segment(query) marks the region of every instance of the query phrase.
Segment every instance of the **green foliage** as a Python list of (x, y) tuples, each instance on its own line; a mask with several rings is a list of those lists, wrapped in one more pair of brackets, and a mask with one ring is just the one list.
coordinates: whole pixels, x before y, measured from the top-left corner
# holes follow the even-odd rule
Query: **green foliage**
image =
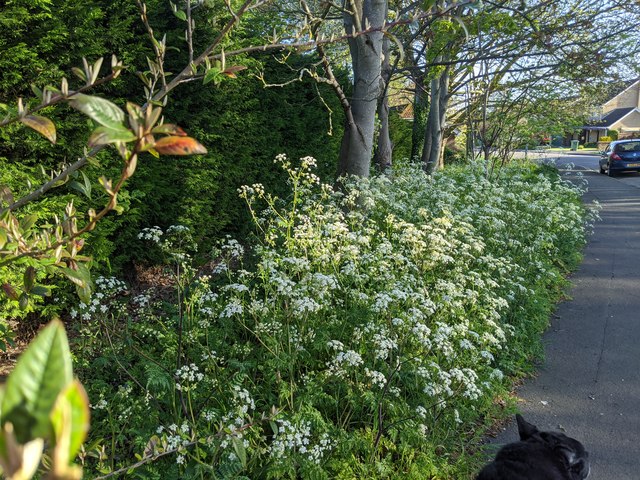
[(396, 161), (404, 159), (410, 159), (411, 155), (412, 131), (413, 122), (402, 119), (396, 109), (389, 112), (389, 122), (390, 136), (393, 146), (393, 160)]
[[(156, 158), (161, 154), (179, 155), (206, 154), (207, 150), (197, 141), (189, 136), (178, 126), (161, 121), (161, 108), (150, 105), (144, 109), (128, 101), (126, 115), (118, 106), (109, 100), (76, 92), (69, 92), (66, 80), (62, 80), (60, 91), (48, 85), (37, 109), (59, 102), (66, 102), (98, 124), (88, 141), (90, 147), (114, 146), (123, 163), (120, 173), (113, 180), (103, 175), (98, 179), (107, 199), (106, 205), (97, 212), (92, 208), (87, 211), (87, 220), (78, 214), (72, 200), (65, 207), (63, 216), (54, 215), (45, 223), (38, 225), (39, 214), (16, 213), (20, 208), (9, 186), (3, 184), (0, 199), (1, 216), (0, 221), (1, 240), (0, 251), (0, 266), (12, 265), (24, 268), (23, 281), (19, 284), (4, 283), (2, 287), (7, 297), (13, 301), (17, 301), (21, 309), (27, 309), (32, 295), (47, 296), (49, 292), (48, 288), (35, 284), (38, 270), (44, 270), (49, 274), (61, 273), (76, 286), (76, 290), (81, 299), (87, 302), (93, 286), (88, 265), (90, 259), (78, 254), (84, 245), (83, 234), (92, 231), (100, 220), (112, 211), (121, 213), (123, 209), (118, 204), (118, 195), (124, 184), (135, 172), (139, 156), (150, 151)], [(49, 139), (54, 141), (55, 124), (45, 117), (37, 121), (23, 122)], [(84, 70), (79, 70), (89, 86), (96, 85), (102, 60), (98, 60), (93, 66), (84, 61)], [(71, 181), (70, 186), (91, 198), (91, 184), (83, 172), (84, 182)], [(70, 175), (53, 175), (54, 179), (47, 183), (51, 188), (70, 182)], [(16, 119), (21, 121), (31, 116), (19, 100)], [(122, 67), (114, 55), (111, 64), (112, 69), (111, 78), (117, 78)], [(122, 123), (127, 119), (127, 127)]]
[[(133, 261), (153, 260), (132, 241), (141, 227), (179, 223), (190, 226), (206, 251), (223, 232), (240, 234), (247, 218), (236, 200), (236, 190), (244, 182), (262, 181), (278, 192), (286, 188), (271, 159), (282, 151), (294, 156), (312, 153), (323, 163), (322, 174), (328, 178), (333, 177), (342, 128), (341, 108), (331, 91), (323, 86), (318, 87), (333, 111), (333, 135), (329, 136), (329, 114), (317, 94), (318, 88), (309, 78), (282, 88), (264, 88), (251, 74), (263, 70), (267, 80), (274, 83), (288, 82), (292, 76), (291, 69), (263, 55), (227, 63), (220, 75), (226, 79), (238, 75), (233, 81), (213, 82), (204, 86), (191, 83), (180, 88), (180, 102), (170, 103), (165, 111), (167, 116), (183, 126), (208, 147), (209, 155), (196, 159), (161, 159), (139, 162), (137, 176), (123, 189), (118, 206), (127, 216), (108, 215), (88, 237), (85, 252), (95, 260), (94, 266), (103, 272), (128, 268)], [(147, 58), (155, 58), (135, 2), (92, 0), (81, 7), (75, 2), (65, 0), (60, 2), (15, 2), (0, 14), (0, 20), (9, 25), (21, 18), (20, 27), (3, 29), (0, 40), (0, 66), (7, 74), (0, 82), (0, 102), (13, 102), (17, 96), (31, 96), (29, 84), (43, 85), (57, 81), (85, 55), (92, 64), (97, 58), (115, 53), (131, 72), (98, 89), (120, 107), (137, 96), (142, 97), (144, 88), (133, 73), (149, 78)], [(16, 137), (17, 128), (12, 125), (0, 131), (0, 154), (19, 169), (26, 165), (57, 169), (62, 162), (77, 158), (82, 151), (92, 130), (86, 119), (66, 107), (43, 111), (57, 125), (58, 141), (54, 149), (43, 137), (33, 133)], [(147, 8), (154, 30), (167, 35), (168, 48), (165, 70), (174, 73), (182, 69), (188, 61), (184, 40), (184, 24), (172, 16), (169, 2), (148, 1)], [(224, 7), (207, 4), (192, 11), (199, 26), (194, 48), (204, 48), (218, 34), (219, 25), (210, 18), (228, 14)], [(100, 167), (92, 167), (85, 172), (94, 190), (102, 190), (97, 178), (104, 174), (110, 179), (119, 172), (120, 161), (114, 151), (99, 153)], [(235, 43), (254, 42), (255, 31), (242, 27), (236, 31)], [(75, 204), (79, 211), (97, 207), (81, 193)], [(131, 135), (125, 131), (111, 129), (109, 138), (127, 141)], [(108, 124), (91, 138), (91, 143), (103, 142)], [(293, 55), (290, 64), (306, 64), (309, 58)], [(249, 65), (250, 69), (242, 73), (243, 64)], [(82, 101), (73, 102), (82, 109)]]
[(456, 148), (452, 148), (448, 146), (444, 146), (444, 161), (445, 165), (449, 165), (463, 163), (466, 161), (465, 152), (462, 150)]
[(96, 279), (98, 294), (71, 312), (78, 320), (78, 363), (94, 406), (94, 451), (86, 459), (89, 470), (107, 473), (142, 460), (136, 474), (142, 478), (196, 478), (200, 475), (213, 478), (466, 478), (473, 472), (475, 461), (463, 452), (496, 412), (495, 396), (506, 396), (510, 386), (503, 375), (527, 372), (540, 349), (540, 335), (564, 283), (563, 275), (576, 264), (584, 238), (585, 215), (578, 190), (563, 182), (554, 170), (526, 165), (507, 166), (490, 182), (478, 165), (451, 169), (429, 178), (420, 170), (402, 167), (392, 176), (349, 182), (341, 194), (322, 184), (312, 170), (316, 162), (307, 156), (298, 168), (284, 156), (279, 156), (291, 189), (283, 200), (258, 183), (241, 189), (261, 242), (249, 255), (237, 240), (223, 240), (214, 254), (212, 275), (200, 275), (192, 265), (193, 244), (186, 226), (141, 231), (138, 241), (158, 250), (174, 280), (175, 294), (153, 297), (149, 292), (131, 298), (125, 310), (122, 294), (127, 288), (115, 279)]
[[(209, 252), (216, 239), (227, 233), (243, 236), (248, 226), (246, 210), (237, 200), (237, 190), (241, 185), (260, 181), (276, 192), (285, 193), (286, 182), (272, 160), (279, 152), (294, 156), (311, 154), (319, 159), (319, 174), (328, 182), (333, 178), (341, 134), (342, 117), (339, 105), (328, 89), (320, 89), (333, 111), (333, 134), (329, 137), (329, 115), (318, 96), (311, 79), (280, 88), (265, 88), (253, 78), (245, 75), (203, 93), (201, 86), (185, 85), (182, 100), (168, 106), (167, 115), (207, 146), (208, 155), (182, 159), (162, 158), (140, 165), (131, 183), (132, 202), (125, 221), (114, 240), (118, 251), (111, 261), (120, 266), (132, 260), (154, 260), (134, 239), (141, 227), (156, 225), (165, 228), (172, 224), (183, 224), (191, 229), (204, 254)], [(289, 80), (291, 69), (265, 58), (266, 77), (273, 83)]]

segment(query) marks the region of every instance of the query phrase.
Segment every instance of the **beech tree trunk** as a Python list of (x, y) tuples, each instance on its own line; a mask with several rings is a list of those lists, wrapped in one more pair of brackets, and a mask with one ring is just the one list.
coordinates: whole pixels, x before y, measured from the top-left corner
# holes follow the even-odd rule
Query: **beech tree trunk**
[(391, 73), (391, 67), (389, 57), (389, 39), (386, 35), (383, 39), (382, 51), (383, 57), (381, 72), (381, 94), (378, 102), (377, 113), (378, 119), (380, 123), (377, 146), (374, 157), (374, 163), (381, 172), (392, 165), (392, 144), (390, 139), (389, 122), (388, 89)]
[(430, 173), (442, 167), (444, 131), (449, 95), (448, 89), (449, 79), (449, 66), (440, 75), (431, 80), (430, 85), (430, 100), (429, 111), (425, 133), (425, 137), (424, 146), (422, 154), (422, 162), (425, 170)]
[(422, 72), (415, 77), (415, 87), (413, 107), (412, 140), (410, 158), (411, 161), (419, 161), (422, 154), (425, 136), (426, 124), (426, 114), (429, 100), (425, 89), (424, 76)]
[(351, 174), (364, 177), (369, 176), (373, 146), (376, 113), (381, 83), (381, 65), (383, 33), (387, 8), (387, 0), (345, 0), (344, 22), (346, 33), (354, 36), (349, 38), (349, 47), (353, 70), (353, 94), (350, 103), (352, 121), (347, 122), (341, 146), (338, 175)]

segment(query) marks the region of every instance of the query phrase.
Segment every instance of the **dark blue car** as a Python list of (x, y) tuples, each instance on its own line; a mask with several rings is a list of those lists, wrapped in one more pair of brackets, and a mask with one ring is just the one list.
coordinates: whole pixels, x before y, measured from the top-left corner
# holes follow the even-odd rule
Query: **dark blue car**
[(600, 173), (607, 173), (610, 177), (616, 173), (624, 171), (640, 171), (640, 139), (632, 139), (628, 140), (612, 141), (603, 153), (602, 151), (599, 163)]

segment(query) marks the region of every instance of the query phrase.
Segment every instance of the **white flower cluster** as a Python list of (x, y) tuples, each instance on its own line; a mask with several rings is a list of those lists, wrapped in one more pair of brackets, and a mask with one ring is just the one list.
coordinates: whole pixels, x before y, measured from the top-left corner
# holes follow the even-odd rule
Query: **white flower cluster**
[(225, 241), (221, 246), (222, 251), (225, 256), (231, 259), (239, 259), (243, 257), (244, 253), (244, 247), (236, 240), (228, 236)]
[(232, 298), (229, 302), (224, 308), (219, 315), (220, 318), (230, 318), (236, 315), (242, 315), (244, 310), (243, 306), (240, 299), (236, 298)]
[(374, 370), (370, 370), (369, 368), (365, 368), (365, 375), (370, 378), (371, 384), (381, 389), (385, 387), (387, 380), (384, 374), (378, 371)]
[(285, 419), (276, 419), (277, 430), (274, 435), (273, 440), (269, 448), (269, 453), (271, 457), (278, 460), (282, 460), (296, 453), (303, 455), (306, 459), (316, 464), (320, 463), (327, 451), (331, 450), (331, 441), (329, 435), (325, 433), (321, 435), (316, 444), (312, 444), (311, 423), (303, 420), (295, 423)]
[(136, 309), (142, 309), (147, 308), (150, 306), (151, 296), (147, 294), (139, 294), (132, 298), (131, 302)]
[(200, 381), (201, 382), (204, 378), (204, 374), (200, 372), (198, 366), (192, 363), (191, 364), (182, 366), (175, 372), (176, 382), (176, 390), (187, 392), (194, 389)]
[(147, 240), (151, 241), (154, 243), (159, 244), (164, 233), (157, 225), (153, 227), (147, 228), (142, 229), (138, 235), (138, 239)]
[(90, 408), (94, 409), (95, 410), (103, 410), (107, 408), (108, 407), (108, 403), (105, 399), (103, 393), (100, 393), (99, 397), (99, 401), (95, 404), (90, 404)]
[[(327, 364), (327, 374), (339, 377), (345, 377), (349, 375), (350, 371), (354, 369), (354, 367), (358, 367), (364, 363), (362, 356), (358, 353), (352, 350), (340, 350)], [(338, 342), (334, 341), (334, 343), (331, 343), (331, 348), (335, 348), (338, 344), (342, 345)]]
[(178, 225), (173, 225), (169, 226), (166, 232), (167, 235), (172, 234), (190, 233), (190, 228), (184, 225), (176, 224)]
[(193, 438), (193, 433), (191, 432), (191, 428), (187, 422), (183, 422), (179, 427), (175, 424), (171, 424), (167, 428), (160, 426), (156, 431), (157, 434), (162, 434), (165, 436), (167, 445), (166, 450), (178, 450), (179, 453), (176, 457), (176, 463), (180, 465), (185, 463), (184, 449), (190, 444)]
[(228, 433), (222, 441), (220, 445), (223, 449), (229, 446), (232, 438), (237, 438), (241, 439), (244, 436), (242, 427), (246, 424), (250, 422), (250, 416), (255, 409), (255, 403), (250, 393), (245, 389), (237, 385), (233, 385), (232, 389), (232, 408), (222, 417), (221, 421)]
[(273, 441), (269, 449), (271, 456), (278, 459), (282, 459), (292, 452), (297, 450), (301, 453), (306, 453), (310, 440), (310, 423), (303, 421), (296, 425), (287, 420), (280, 419), (276, 421), (278, 428), (274, 436)]
[(125, 306), (124, 301), (119, 301), (118, 297), (126, 293), (127, 289), (126, 284), (122, 281), (114, 277), (101, 277), (95, 279), (96, 290), (92, 295), (88, 304), (80, 302), (77, 308), (70, 309), (70, 316), (73, 318), (79, 318), (85, 321), (91, 320), (92, 317), (122, 310)]

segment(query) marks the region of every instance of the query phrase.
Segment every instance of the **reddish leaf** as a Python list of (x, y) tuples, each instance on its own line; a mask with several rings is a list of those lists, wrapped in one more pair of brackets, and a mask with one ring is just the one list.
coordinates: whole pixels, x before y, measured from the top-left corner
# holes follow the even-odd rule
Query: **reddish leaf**
[(155, 142), (154, 149), (159, 153), (165, 155), (181, 155), (206, 154), (207, 152), (206, 148), (196, 140), (190, 137), (169, 136), (160, 139)]
[(16, 291), (10, 284), (6, 283), (2, 285), (2, 287), (5, 293), (10, 299), (15, 301), (18, 300), (19, 296)]
[(23, 124), (36, 131), (48, 139), (51, 143), (56, 144), (56, 128), (53, 122), (48, 118), (36, 115), (28, 115), (19, 119)]
[(227, 67), (224, 71), (220, 72), (230, 78), (237, 78), (236, 73), (243, 70), (247, 68), (246, 66), (238, 65), (234, 66)]

